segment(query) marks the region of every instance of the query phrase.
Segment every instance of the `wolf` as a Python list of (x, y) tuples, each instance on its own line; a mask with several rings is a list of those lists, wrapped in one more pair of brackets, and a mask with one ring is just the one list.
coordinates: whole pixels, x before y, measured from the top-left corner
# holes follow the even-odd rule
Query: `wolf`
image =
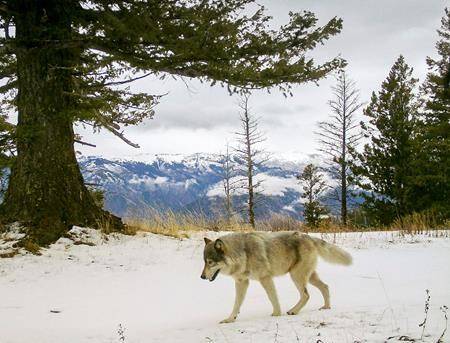
[(297, 232), (288, 231), (272, 233), (266, 232), (234, 233), (223, 236), (213, 241), (204, 237), (204, 267), (201, 275), (202, 279), (214, 281), (219, 273), (231, 276), (235, 281), (235, 301), (231, 314), (219, 323), (230, 323), (235, 321), (245, 297), (250, 280), (258, 280), (264, 288), (273, 307), (272, 316), (281, 316), (281, 310), (276, 290), (272, 278), (289, 273), (300, 294), (300, 299), (286, 314), (295, 316), (306, 304), (310, 297), (307, 288), (308, 283), (318, 288), (323, 296), (324, 304), (320, 309), (330, 309), (330, 302), (329, 287), (319, 277), (315, 270), (319, 256), (328, 262), (336, 264), (349, 265), (353, 262), (350, 254), (340, 248), (321, 239)]

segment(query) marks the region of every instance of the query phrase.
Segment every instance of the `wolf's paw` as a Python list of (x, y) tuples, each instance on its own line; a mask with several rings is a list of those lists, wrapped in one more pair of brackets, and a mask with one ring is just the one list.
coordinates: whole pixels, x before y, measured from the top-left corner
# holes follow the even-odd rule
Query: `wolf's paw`
[(320, 310), (324, 310), (331, 309), (331, 308), (328, 304), (328, 306), (323, 305), (325, 306), (323, 306), (320, 308), (318, 309)]
[(231, 317), (227, 318), (219, 322), (220, 324), (229, 323), (233, 323), (236, 319), (236, 317)]
[(291, 309), (292, 310), (287, 311), (287, 314), (290, 315), (297, 315), (298, 313), (298, 311), (295, 311)]
[(273, 316), (281, 316), (282, 315), (281, 310), (276, 310), (278, 311), (272, 311), (274, 312), (270, 315)]

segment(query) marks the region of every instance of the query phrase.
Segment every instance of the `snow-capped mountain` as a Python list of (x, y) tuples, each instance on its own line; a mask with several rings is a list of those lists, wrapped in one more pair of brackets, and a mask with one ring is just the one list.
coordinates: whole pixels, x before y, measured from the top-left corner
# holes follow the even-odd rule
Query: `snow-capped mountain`
[[(139, 216), (142, 211), (149, 208), (187, 212), (198, 212), (208, 215), (217, 215), (223, 211), (224, 196), (222, 181), (223, 170), (220, 155), (199, 153), (191, 155), (170, 155), (166, 154), (152, 155), (140, 155), (134, 160), (115, 159), (111, 160), (99, 157), (83, 157), (79, 160), (86, 182), (105, 190), (105, 208), (120, 216)], [(301, 217), (302, 205), (300, 201), (301, 187), (296, 178), (306, 164), (312, 161), (318, 163), (318, 155), (310, 155), (301, 160), (291, 161), (278, 157), (273, 159), (263, 167), (258, 168), (254, 179), (262, 182), (256, 215), (263, 216), (278, 213), (288, 214), (295, 217)], [(242, 208), (245, 202), (245, 197), (242, 190), (236, 189), (234, 199), (234, 204), (236, 209)], [(237, 166), (241, 163), (236, 156), (232, 156), (233, 163)], [(238, 181), (242, 176), (236, 175), (233, 180)]]

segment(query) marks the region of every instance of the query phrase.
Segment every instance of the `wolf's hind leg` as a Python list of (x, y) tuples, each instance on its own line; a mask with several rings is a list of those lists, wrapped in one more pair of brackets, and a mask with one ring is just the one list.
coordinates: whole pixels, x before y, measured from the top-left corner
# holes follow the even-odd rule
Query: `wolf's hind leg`
[(324, 301), (324, 305), (319, 309), (330, 309), (330, 300), (329, 289), (328, 285), (321, 280), (318, 275), (317, 272), (313, 272), (311, 275), (309, 282), (314, 286), (318, 288), (320, 291), (323, 297)]
[(249, 282), (248, 278), (247, 280), (236, 280), (235, 283), (235, 290), (236, 292), (235, 297), (235, 301), (232, 312), (229, 317), (221, 321), (220, 323), (229, 323), (234, 322), (238, 314), (239, 314), (240, 308), (243, 302), (248, 288)]
[(281, 310), (275, 286), (272, 278), (270, 277), (266, 277), (259, 280), (265, 290), (273, 307), (273, 311), (272, 316), (280, 316), (281, 314)]
[(310, 297), (306, 286), (309, 280), (309, 273), (305, 275), (305, 272), (301, 270), (297, 267), (289, 273), (300, 294), (300, 299), (295, 306), (290, 309), (287, 314), (291, 315), (295, 315), (305, 306), (308, 301)]

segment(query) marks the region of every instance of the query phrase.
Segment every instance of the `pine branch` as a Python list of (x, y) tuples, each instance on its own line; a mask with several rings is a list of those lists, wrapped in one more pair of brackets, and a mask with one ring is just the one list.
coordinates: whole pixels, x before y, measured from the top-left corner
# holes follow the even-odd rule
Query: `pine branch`
[(121, 85), (136, 81), (147, 77), (153, 74), (153, 72), (150, 72), (143, 75), (125, 80), (110, 82), (104, 83), (103, 86), (114, 86)]
[(123, 134), (123, 132), (120, 132), (115, 129), (112, 127), (106, 125), (104, 127), (127, 144), (135, 148), (139, 148), (140, 146), (137, 144), (132, 142), (126, 138)]
[(88, 146), (92, 147), (96, 147), (96, 145), (82, 141), (78, 139), (74, 139), (74, 143), (75, 142), (79, 144)]

